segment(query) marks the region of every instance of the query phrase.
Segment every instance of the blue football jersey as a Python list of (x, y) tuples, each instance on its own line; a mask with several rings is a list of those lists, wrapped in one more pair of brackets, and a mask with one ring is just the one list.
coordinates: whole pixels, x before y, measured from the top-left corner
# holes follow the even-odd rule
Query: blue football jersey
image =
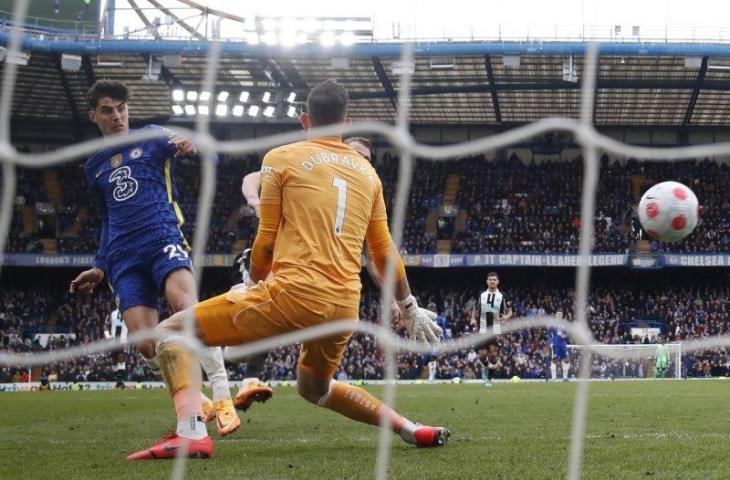
[(567, 335), (565, 331), (561, 329), (550, 328), (548, 333), (550, 342), (552, 344), (559, 343), (563, 343), (567, 341)]
[(124, 252), (132, 251), (156, 241), (177, 236), (182, 237), (180, 226), (184, 223), (182, 213), (176, 201), (177, 191), (174, 181), (174, 167), (173, 156), (177, 147), (169, 143), (170, 131), (156, 125), (149, 125), (143, 128), (164, 130), (168, 135), (163, 138), (99, 151), (85, 163), (85, 174), (88, 182), (99, 195), (104, 209), (104, 217), (98, 254), (94, 264), (105, 270), (107, 259)]
[(442, 328), (443, 332), (443, 336), (445, 340), (449, 340), (451, 337), (451, 330), (447, 325), (447, 323), (446, 318), (440, 315), (437, 315), (435, 322), (438, 326)]

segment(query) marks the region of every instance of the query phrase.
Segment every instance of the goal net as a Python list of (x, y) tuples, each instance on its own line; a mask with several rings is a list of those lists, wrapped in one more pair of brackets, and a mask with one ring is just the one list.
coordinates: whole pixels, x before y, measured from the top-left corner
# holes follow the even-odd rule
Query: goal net
[[(590, 368), (590, 379), (628, 379), (681, 378), (682, 370), (682, 351), (680, 343), (670, 343), (666, 344), (604, 344), (588, 345), (593, 351)], [(568, 345), (568, 351), (572, 370), (577, 371), (581, 368), (586, 345)]]
[[(587, 319), (594, 226), (595, 205), (600, 166), (599, 151), (649, 161), (666, 161), (727, 155), (730, 150), (729, 142), (671, 148), (656, 148), (628, 145), (596, 131), (593, 125), (599, 45), (587, 44), (582, 66), (580, 88), (580, 113), (578, 118), (552, 117), (487, 137), (446, 145), (430, 145), (418, 142), (409, 131), (409, 116), (413, 68), (403, 68), (398, 77), (395, 126), (381, 122), (368, 121), (318, 128), (309, 132), (314, 136), (366, 133), (380, 136), (394, 146), (400, 154), (399, 174), (392, 211), (393, 240), (398, 246), (403, 236), (415, 157), (446, 162), (479, 152), (496, 151), (546, 132), (571, 131), (583, 150), (584, 169), (581, 200), (579, 246), (576, 270), (574, 323), (545, 317), (510, 320), (502, 331), (551, 327), (565, 329), (581, 346), (571, 346), (571, 354), (575, 356), (573, 369), (582, 379), (594, 376), (593, 365), (621, 361), (642, 368), (646, 377), (656, 369), (657, 345), (599, 345), (591, 333)], [(28, 154), (16, 151), (11, 142), (10, 125), (18, 63), (5, 61), (0, 96), (0, 164), (2, 168), (2, 190), (0, 205), (0, 266), (11, 223), (17, 184), (17, 167), (41, 168), (89, 156), (101, 148), (120, 146), (167, 136), (159, 131), (141, 131), (109, 140), (95, 139), (48, 152)], [(395, 262), (391, 261), (387, 266), (381, 304), (382, 317), (381, 326), (343, 321), (285, 334), (240, 347), (240, 357), (265, 351), (281, 346), (354, 330), (374, 336), (383, 348), (385, 383), (382, 397), (386, 405), (394, 405), (396, 398), (395, 381), (397, 371), (396, 350), (425, 354), (433, 353), (430, 346), (401, 339), (390, 328), (389, 306), (393, 298)], [(304, 132), (290, 132), (251, 139), (215, 140), (211, 134), (209, 114), (196, 117), (196, 129), (179, 128), (175, 131), (190, 138), (201, 151), (201, 173), (192, 256), (195, 261), (203, 256), (213, 209), (216, 183), (214, 153), (242, 155), (262, 151), (306, 138)], [(581, 479), (590, 382), (582, 382), (576, 387), (567, 475), (568, 480)], [(112, 341), (100, 341), (72, 348), (28, 355), (0, 351), (0, 366), (37, 366), (115, 349), (120, 345)], [(206, 55), (206, 68), (200, 91), (213, 92), (222, 48), (220, 42), (196, 42), (197, 53)], [(374, 475), (379, 480), (388, 479), (391, 444), (390, 416), (384, 414)], [(719, 336), (687, 341), (683, 346), (686, 352), (730, 346), (730, 336)], [(7, 58), (19, 58), (24, 44), (30, 41), (19, 28), (12, 28), (7, 45)], [(441, 353), (462, 350), (485, 341), (485, 336), (474, 335), (452, 340), (442, 346)], [(680, 376), (680, 354), (679, 345), (667, 345), (669, 375)], [(181, 448), (172, 470), (172, 478), (178, 480), (185, 476), (186, 448)], [(415, 66), (414, 46), (407, 43), (400, 48), (400, 66)], [(29, 0), (16, 0), (13, 25), (23, 25)], [(183, 336), (195, 350), (203, 347), (194, 336), (191, 315)], [(128, 342), (160, 339), (158, 332), (151, 331), (130, 335)], [(206, 113), (214, 110), (214, 96), (209, 96)], [(430, 46), (419, 48), (419, 55), (427, 54)], [(195, 279), (200, 286), (202, 271)]]

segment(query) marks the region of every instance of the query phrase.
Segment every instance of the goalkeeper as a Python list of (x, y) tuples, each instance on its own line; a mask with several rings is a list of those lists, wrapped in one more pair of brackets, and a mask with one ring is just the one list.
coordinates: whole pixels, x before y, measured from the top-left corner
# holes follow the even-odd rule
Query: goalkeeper
[[(265, 156), (261, 170), (262, 185), (259, 227), (251, 254), (250, 277), (257, 285), (244, 291), (233, 290), (177, 313), (158, 326), (158, 332), (165, 337), (157, 343), (158, 362), (173, 400), (178, 419), (177, 435), (129, 456), (129, 461), (174, 457), (176, 450), (185, 444), (189, 457), (211, 457), (214, 447), (201, 420), (200, 406), (190, 399), (200, 384), (199, 372), (193, 368), (195, 358), (178, 332), (191, 321), (199, 339), (206, 345), (233, 345), (244, 344), (309, 327), (358, 318), (360, 298), (360, 254), (366, 237), (372, 260), (382, 274), (389, 259), (396, 268), (395, 296), (401, 319), (411, 338), (438, 347), (443, 331), (420, 308), (411, 292), (403, 263), (389, 233), (382, 185), (373, 167), (335, 136), (313, 138), (274, 149)], [(302, 342), (297, 373), (298, 393), (309, 402), (360, 422), (378, 426), (387, 417), (393, 431), (406, 442), (421, 447), (442, 447), (450, 434), (446, 428), (419, 425), (392, 410), (364, 389), (332, 380), (353, 331), (349, 330)], [(307, 101), (307, 111), (300, 119), (304, 129), (347, 122), (348, 92), (335, 82), (324, 82), (311, 89)]]
[(655, 357), (655, 363), (654, 378), (665, 378), (667, 373), (670, 359), (668, 350), (665, 344), (663, 339), (660, 339), (660, 342), (657, 346)]

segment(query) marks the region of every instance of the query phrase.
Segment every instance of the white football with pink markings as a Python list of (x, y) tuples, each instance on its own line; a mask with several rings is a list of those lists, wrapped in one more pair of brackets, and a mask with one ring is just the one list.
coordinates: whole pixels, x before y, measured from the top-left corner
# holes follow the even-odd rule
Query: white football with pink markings
[(641, 198), (638, 209), (639, 220), (643, 228), (652, 239), (664, 242), (677, 242), (688, 236), (696, 227), (699, 215), (699, 205), (697, 197), (688, 187), (678, 182), (666, 181), (655, 185), (648, 189)]

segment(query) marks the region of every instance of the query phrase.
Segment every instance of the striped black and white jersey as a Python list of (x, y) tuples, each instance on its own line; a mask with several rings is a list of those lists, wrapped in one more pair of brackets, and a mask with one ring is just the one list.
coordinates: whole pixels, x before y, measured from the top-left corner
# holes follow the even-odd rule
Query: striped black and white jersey
[(127, 327), (122, 318), (122, 315), (118, 308), (112, 312), (110, 314), (107, 321), (109, 325), (109, 338), (119, 338), (122, 344), (126, 344), (128, 331)]
[(501, 334), (501, 326), (499, 322), (499, 317), (507, 312), (507, 302), (502, 293), (497, 288), (493, 291), (487, 290), (481, 293), (479, 305), (480, 310), (479, 321), (479, 333), (487, 333), (492, 331), (496, 334)]

